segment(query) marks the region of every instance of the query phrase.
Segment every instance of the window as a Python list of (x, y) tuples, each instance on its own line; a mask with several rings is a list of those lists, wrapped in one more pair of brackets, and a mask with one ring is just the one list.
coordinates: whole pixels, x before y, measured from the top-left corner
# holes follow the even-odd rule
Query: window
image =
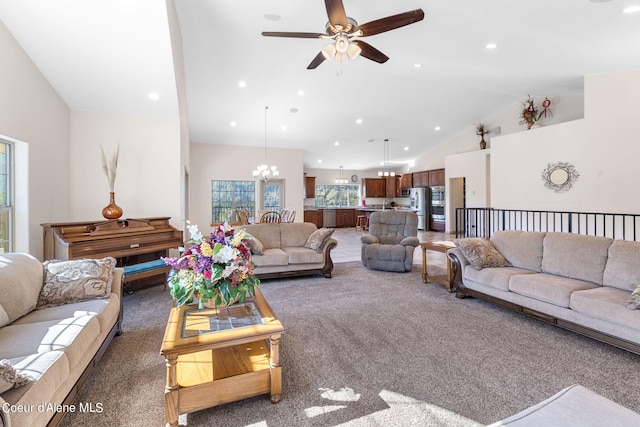
[(13, 222), (12, 177), (12, 159), (11, 144), (0, 140), (0, 253), (6, 253), (11, 251), (13, 246), (13, 242), (12, 238), (13, 230), (12, 226)]
[(315, 185), (315, 206), (326, 206), (355, 207), (359, 206), (359, 190), (360, 186), (356, 184), (334, 184), (330, 185)]
[(212, 223), (217, 223), (237, 221), (236, 209), (243, 209), (248, 211), (251, 217), (255, 211), (255, 181), (234, 181), (212, 180), (212, 193), (211, 197), (212, 203)]
[(280, 212), (282, 207), (284, 207), (284, 180), (270, 180), (263, 183), (262, 189), (263, 193), (263, 207), (265, 211), (271, 211)]

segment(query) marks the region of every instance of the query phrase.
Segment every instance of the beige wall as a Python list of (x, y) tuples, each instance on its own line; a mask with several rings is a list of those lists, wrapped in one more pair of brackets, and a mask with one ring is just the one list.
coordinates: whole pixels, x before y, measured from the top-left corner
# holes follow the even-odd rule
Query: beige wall
[(102, 220), (101, 211), (109, 203), (109, 185), (101, 166), (101, 144), (109, 158), (119, 142), (119, 159), (115, 184), (116, 202), (124, 211), (123, 218), (134, 218), (170, 216), (173, 226), (180, 227), (181, 213), (181, 202), (180, 125), (178, 119), (158, 119), (112, 114), (71, 111), (71, 191), (69, 219), (75, 221)]
[(0, 49), (3, 58), (0, 70), (0, 92), (2, 100), (0, 104), (0, 135), (16, 141), (16, 160), (17, 172), (15, 194), (16, 213), (15, 240), (15, 250), (30, 253), (37, 257), (42, 258), (42, 232), (40, 224), (55, 219), (69, 219), (70, 179), (69, 141), (70, 125), (70, 110), (41, 74), (0, 21)]
[[(264, 162), (264, 150), (254, 147), (191, 143), (191, 197), (191, 222), (198, 225), (202, 232), (210, 230), (211, 216), (211, 180), (253, 180), (252, 173), (256, 166)], [(303, 221), (303, 150), (269, 148), (268, 155), (278, 167), (280, 174), (279, 178), (285, 180), (285, 208), (296, 209), (296, 221)], [(258, 206), (262, 196), (259, 185), (257, 185), (256, 201)]]

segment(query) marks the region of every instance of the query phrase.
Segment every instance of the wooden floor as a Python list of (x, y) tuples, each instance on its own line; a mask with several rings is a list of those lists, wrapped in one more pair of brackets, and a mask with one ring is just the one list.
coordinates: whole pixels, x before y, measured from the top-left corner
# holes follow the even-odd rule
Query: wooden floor
[[(332, 236), (338, 241), (338, 245), (331, 253), (332, 260), (336, 263), (361, 260), (361, 236), (367, 233), (351, 228), (336, 228)], [(454, 236), (439, 232), (432, 232), (418, 231), (418, 238), (420, 242), (430, 241), (453, 240)], [(445, 254), (429, 251), (428, 254), (428, 263), (446, 268), (446, 259)], [(422, 252), (419, 247), (414, 250), (413, 264), (422, 266)]]

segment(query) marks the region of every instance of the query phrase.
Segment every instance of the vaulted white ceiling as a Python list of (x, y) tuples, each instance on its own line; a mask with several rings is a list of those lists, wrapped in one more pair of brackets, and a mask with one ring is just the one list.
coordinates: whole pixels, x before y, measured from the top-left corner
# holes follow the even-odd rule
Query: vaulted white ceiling
[[(421, 7), (426, 14), (424, 21), (363, 39), (391, 58), (382, 65), (361, 57), (344, 65), (326, 61), (313, 71), (305, 68), (328, 41), (321, 40), (262, 37), (261, 31), (324, 32), (327, 16), (323, 0), (175, 0), (183, 41), (190, 136), (193, 142), (264, 147), (265, 137), (265, 106), (269, 106), (267, 117), (267, 146), (304, 149), (305, 167), (360, 169), (376, 169), (383, 158), (383, 139), (389, 138), (389, 163), (400, 165), (443, 143), (500, 110), (523, 100), (527, 95), (556, 96), (582, 93), (584, 75), (640, 68), (640, 13), (624, 14), (622, 10), (640, 0), (455, 0), (404, 0), (392, 1), (343, 0), (347, 15), (360, 24)], [(161, 117), (178, 117), (176, 90), (165, 2), (154, 0), (0, 0), (0, 18), (71, 109)], [(146, 98), (151, 91), (160, 95), (157, 102)], [(486, 49), (488, 43), (496, 43), (496, 49)]]

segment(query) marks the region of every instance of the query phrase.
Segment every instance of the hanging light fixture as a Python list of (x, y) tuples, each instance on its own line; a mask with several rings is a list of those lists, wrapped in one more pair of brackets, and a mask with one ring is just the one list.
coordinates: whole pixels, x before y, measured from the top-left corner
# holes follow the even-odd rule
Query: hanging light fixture
[(268, 106), (265, 106), (265, 116), (264, 127), (265, 125), (264, 137), (265, 143), (264, 147), (264, 151), (265, 160), (263, 164), (257, 166), (256, 170), (252, 172), (253, 177), (259, 178), (262, 181), (267, 181), (271, 177), (279, 177), (279, 172), (276, 165), (269, 166), (267, 162), (267, 114)]
[(343, 166), (340, 166), (340, 176), (337, 178), (335, 178), (335, 183), (338, 184), (344, 184), (348, 183), (348, 181), (347, 179), (343, 177)]
[(393, 171), (389, 171), (388, 168), (388, 162), (389, 164), (388, 155), (388, 147), (389, 141), (390, 140), (386, 139), (384, 141), (384, 145), (383, 149), (384, 159), (382, 163), (383, 169), (383, 170), (378, 171), (378, 176), (383, 177), (391, 176), (395, 176), (395, 172)]

